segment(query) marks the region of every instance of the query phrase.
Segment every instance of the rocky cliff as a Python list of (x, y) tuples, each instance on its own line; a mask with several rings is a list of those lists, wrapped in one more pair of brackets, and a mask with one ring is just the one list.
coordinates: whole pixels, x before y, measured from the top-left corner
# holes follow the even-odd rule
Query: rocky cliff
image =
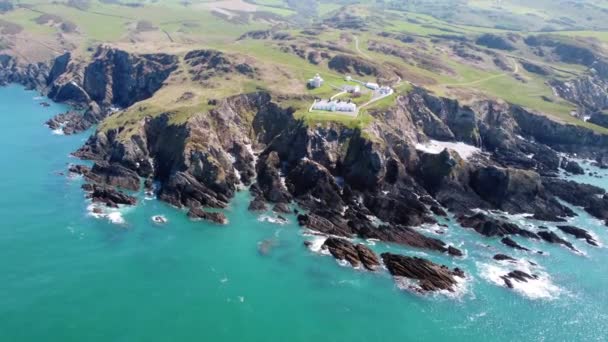
[[(141, 120), (136, 133), (125, 134), (120, 128), (97, 132), (76, 155), (104, 164), (101, 173), (125, 167), (137, 175), (160, 183), (159, 198), (179, 207), (225, 207), (240, 185), (249, 185), (256, 202), (251, 208), (263, 208), (263, 202), (278, 204), (283, 208), (294, 201), (310, 211), (299, 219), (308, 228), (335, 235), (370, 237), (447, 252), (446, 243), (432, 243), (405, 229), (435, 220), (434, 215), (445, 215), (444, 207), (457, 215), (470, 215), (475, 208), (496, 209), (512, 213), (530, 213), (543, 220), (559, 221), (574, 214), (557, 200), (553, 192), (547, 190), (542, 177), (554, 177), (562, 163), (558, 151), (574, 152), (599, 157), (608, 145), (608, 138), (583, 128), (559, 124), (519, 107), (485, 101), (463, 107), (457, 101), (435, 97), (422, 89), (417, 89), (406, 96), (398, 97), (394, 108), (374, 114), (377, 119), (364, 131), (335, 124), (308, 126), (294, 118), (290, 110), (278, 106), (266, 92), (231, 97), (221, 101), (211, 110), (198, 113), (182, 124), (172, 124), (167, 115), (159, 115)], [(430, 139), (467, 143), (485, 152), (465, 157), (452, 150), (434, 153), (420, 149)], [(369, 217), (378, 217), (385, 225), (380, 231)]]

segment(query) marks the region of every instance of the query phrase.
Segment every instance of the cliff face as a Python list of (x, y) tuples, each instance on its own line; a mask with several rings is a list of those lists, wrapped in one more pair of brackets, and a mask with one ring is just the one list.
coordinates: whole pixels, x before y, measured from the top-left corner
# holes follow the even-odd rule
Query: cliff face
[(253, 147), (269, 142), (278, 134), (273, 126), (282, 121), (286, 122), (292, 120), (289, 112), (281, 109), (271, 102), (269, 95), (256, 93), (229, 98), (219, 103), (216, 108), (207, 113), (201, 113), (191, 118), (187, 123), (176, 125), (171, 124), (167, 115), (161, 115), (155, 118), (142, 121), (137, 133), (127, 138), (121, 135), (120, 129), (103, 132), (97, 132), (77, 154), (81, 157), (123, 166), (134, 170), (142, 177), (155, 179), (162, 184), (159, 194), (160, 198), (178, 207), (183, 206), (193, 208), (202, 206), (225, 207), (239, 184), (251, 184), (255, 171)]
[(137, 55), (100, 45), (90, 61), (74, 60), (68, 52), (56, 58), (46, 76), (46, 85), (48, 89), (48, 96), (55, 101), (69, 103), (85, 109), (84, 115), (71, 115), (67, 117), (56, 117), (50, 125), (61, 126), (67, 134), (84, 130), (97, 123), (108, 115), (114, 107), (125, 108), (136, 102), (149, 98), (160, 88), (171, 72), (177, 68), (177, 57), (161, 53)]
[(21, 64), (15, 57), (7, 55), (0, 55), (0, 86), (6, 85), (10, 83), (16, 83), (24, 85), (28, 89), (39, 89), (45, 85), (47, 76), (49, 72), (49, 68), (45, 63), (29, 64)]
[[(251, 185), (255, 200), (285, 205), (295, 200), (316, 215), (330, 220), (317, 229), (350, 235), (366, 233), (370, 223), (364, 218), (371, 214), (395, 226), (410, 226), (433, 221), (433, 214), (440, 213), (443, 206), (458, 214), (468, 214), (475, 208), (498, 209), (514, 213), (533, 213), (539, 218), (555, 221), (573, 214), (545, 190), (541, 176), (552, 176), (558, 171), (561, 159), (556, 150), (596, 155), (608, 145), (606, 138), (583, 128), (559, 124), (515, 106), (485, 102), (466, 107), (453, 100), (437, 98), (420, 89), (398, 99), (394, 108), (377, 115), (375, 122), (363, 132), (336, 124), (328, 124), (312, 127), (294, 119), (289, 110), (279, 108), (265, 92), (236, 96), (224, 100), (207, 113), (201, 112), (184, 124), (173, 125), (166, 114), (142, 120), (137, 133), (127, 137), (119, 129), (96, 133), (76, 155), (130, 169), (142, 177), (160, 182), (159, 198), (178, 207), (225, 207), (240, 184)], [(436, 154), (416, 149), (430, 138), (464, 142), (482, 148), (486, 153), (464, 158), (454, 150)]]

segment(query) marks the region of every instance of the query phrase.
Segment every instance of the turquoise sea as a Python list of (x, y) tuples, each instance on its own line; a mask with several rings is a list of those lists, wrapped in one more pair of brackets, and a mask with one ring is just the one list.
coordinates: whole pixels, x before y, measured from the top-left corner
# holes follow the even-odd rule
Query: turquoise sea
[[(68, 155), (83, 143), (90, 133), (73, 136), (54, 135), (42, 122), (66, 108), (62, 105), (40, 106), (41, 97), (18, 86), (0, 88), (0, 260), (0, 341), (371, 341), (531, 341), (599, 341), (608, 339), (608, 254), (606, 248), (594, 248), (568, 237), (584, 254), (579, 256), (561, 247), (519, 239), (520, 244), (549, 253), (544, 255), (517, 252), (450, 223), (442, 238), (466, 250), (466, 259), (456, 259), (381, 243), (371, 246), (377, 251), (389, 250), (410, 255), (421, 255), (438, 262), (464, 268), (469, 278), (458, 295), (419, 296), (399, 289), (386, 272), (368, 273), (341, 266), (332, 258), (312, 252), (302, 245), (307, 238), (291, 216), (285, 226), (269, 222), (247, 211), (248, 193), (240, 192), (226, 212), (231, 224), (225, 227), (189, 221), (182, 212), (138, 193), (139, 205), (114, 214), (114, 221), (89, 215), (80, 180), (61, 175), (74, 160)], [(521, 259), (518, 265), (542, 276), (540, 280), (512, 291), (495, 284), (496, 277), (514, 267), (491, 260), (498, 251)], [(608, 228), (582, 212), (572, 223), (594, 232), (602, 243), (608, 245)], [(601, 179), (584, 176), (580, 180), (608, 187), (608, 175)], [(151, 217), (162, 213), (170, 222), (161, 226), (152, 223)], [(522, 224), (539, 225), (522, 217), (513, 217)], [(262, 254), (260, 244), (272, 247)], [(435, 234), (432, 227), (426, 233)]]

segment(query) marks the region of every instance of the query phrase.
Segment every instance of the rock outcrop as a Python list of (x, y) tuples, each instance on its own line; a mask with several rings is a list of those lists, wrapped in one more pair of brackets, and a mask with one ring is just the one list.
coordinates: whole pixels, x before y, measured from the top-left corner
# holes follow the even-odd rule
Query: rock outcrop
[(361, 266), (365, 267), (367, 270), (374, 271), (381, 265), (375, 253), (366, 246), (362, 244), (354, 244), (344, 239), (331, 237), (326, 240), (322, 246), (322, 248), (327, 249), (336, 259), (348, 261), (354, 268)]
[(88, 184), (84, 184), (83, 189), (88, 192), (87, 197), (91, 199), (95, 203), (100, 203), (104, 204), (108, 207), (117, 208), (121, 205), (135, 205), (137, 201), (135, 197), (125, 194), (111, 187), (101, 186)]
[(455, 292), (459, 279), (464, 279), (465, 275), (463, 271), (457, 268), (451, 270), (446, 266), (436, 264), (426, 259), (415, 257), (411, 257), (387, 253), (383, 253), (381, 256), (384, 263), (391, 274), (396, 277), (402, 277), (414, 280), (417, 284), (408, 286), (411, 290), (422, 293), (432, 292), (444, 290)]
[(58, 102), (65, 102), (84, 109), (83, 114), (79, 116), (74, 112), (59, 115), (48, 122), (50, 126), (61, 128), (68, 134), (80, 132), (89, 128), (103, 119), (115, 108), (126, 108), (134, 103), (151, 97), (163, 84), (168, 77), (177, 67), (177, 57), (163, 53), (138, 55), (102, 45), (97, 48), (90, 61), (73, 59), (69, 52), (58, 57), (51, 63), (51, 67), (45, 75), (45, 86), (48, 90), (48, 96)]
[(561, 225), (556, 227), (565, 233), (573, 236), (578, 239), (584, 240), (589, 244), (593, 246), (598, 246), (598, 244), (594, 237), (586, 230), (577, 227), (565, 225)]

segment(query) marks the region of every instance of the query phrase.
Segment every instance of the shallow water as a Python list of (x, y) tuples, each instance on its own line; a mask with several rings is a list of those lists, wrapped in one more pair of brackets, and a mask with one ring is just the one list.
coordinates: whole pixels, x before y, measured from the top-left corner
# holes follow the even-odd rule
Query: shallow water
[[(139, 205), (111, 214), (124, 220), (122, 224), (89, 215), (80, 180), (57, 174), (66, 171), (70, 153), (84, 142), (88, 134), (59, 137), (41, 124), (50, 116), (65, 109), (60, 105), (41, 107), (35, 93), (13, 86), (0, 89), (0, 157), (2, 161), (0, 194), (0, 341), (183, 341), (194, 340), (217, 341), (365, 341), (436, 340), (503, 341), (524, 340), (545, 341), (604, 340), (608, 333), (608, 256), (605, 248), (594, 248), (568, 237), (586, 255), (577, 255), (561, 247), (517, 238), (522, 245), (546, 251), (548, 255), (514, 252), (493, 239), (487, 239), (452, 224), (441, 238), (466, 250), (467, 258), (461, 259), (376, 242), (372, 249), (422, 256), (466, 270), (469, 277), (460, 296), (417, 296), (401, 290), (386, 272), (367, 273), (338, 265), (332, 258), (313, 253), (302, 245), (306, 237), (290, 215), (288, 224), (277, 225), (247, 211), (248, 194), (241, 191), (226, 212), (231, 224), (225, 227), (189, 221), (182, 212), (138, 193)], [(511, 291), (494, 283), (495, 271), (512, 269), (491, 259), (498, 251), (539, 264), (531, 269), (544, 276), (542, 281)], [(594, 232), (602, 243), (608, 244), (608, 228), (581, 211), (572, 223)], [(579, 179), (608, 187), (608, 176), (601, 179), (586, 176)], [(169, 222), (163, 225), (152, 222), (153, 215), (163, 215)], [(539, 223), (518, 216), (513, 219), (535, 226)]]

